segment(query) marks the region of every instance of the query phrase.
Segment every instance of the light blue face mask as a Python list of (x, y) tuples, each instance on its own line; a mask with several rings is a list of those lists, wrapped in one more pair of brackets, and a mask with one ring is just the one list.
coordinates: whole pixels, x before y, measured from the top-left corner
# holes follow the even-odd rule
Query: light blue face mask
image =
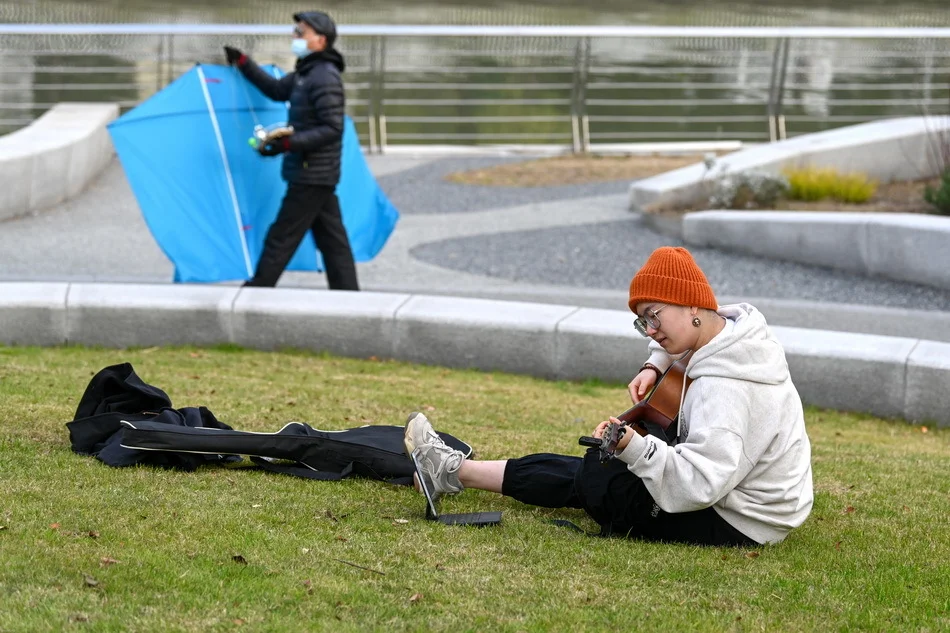
[(291, 49), (294, 55), (299, 58), (305, 57), (312, 52), (308, 48), (307, 40), (300, 38), (294, 38), (291, 45)]

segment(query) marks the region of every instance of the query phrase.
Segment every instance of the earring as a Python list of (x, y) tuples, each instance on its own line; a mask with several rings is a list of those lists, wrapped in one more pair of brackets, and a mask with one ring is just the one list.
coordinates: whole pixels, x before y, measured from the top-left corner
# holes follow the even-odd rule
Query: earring
[(701, 321), (698, 317), (694, 317), (692, 320), (692, 325), (697, 328), (701, 326)]

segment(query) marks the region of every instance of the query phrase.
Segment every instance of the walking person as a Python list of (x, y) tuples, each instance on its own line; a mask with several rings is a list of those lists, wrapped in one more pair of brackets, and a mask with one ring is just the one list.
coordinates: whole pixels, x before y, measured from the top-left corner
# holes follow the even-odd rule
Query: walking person
[(264, 156), (283, 156), (282, 178), (289, 184), (276, 219), (268, 230), (254, 276), (245, 286), (274, 287), (307, 232), (311, 231), (324, 260), (329, 289), (358, 291), (357, 274), (351, 247), (342, 220), (339, 202), (335, 190), (340, 178), (345, 99), (341, 74), (345, 68), (344, 57), (333, 47), (336, 37), (336, 26), (328, 14), (317, 11), (296, 13), (292, 50), (298, 59), (294, 71), (278, 79), (263, 70), (243, 52), (230, 46), (224, 47), (227, 62), (235, 67), (270, 100), (289, 102), (288, 126), (293, 128), (292, 134), (259, 145), (258, 150)]
[[(760, 312), (748, 304), (719, 306), (706, 277), (686, 249), (665, 247), (655, 250), (630, 283), (629, 307), (637, 316), (634, 322), (637, 331), (651, 338), (649, 358), (628, 387), (632, 401), (638, 404), (675, 360), (689, 354), (675, 422), (675, 441), (627, 430), (618, 444), (615, 458), (601, 465), (598, 448), (590, 448), (584, 457), (546, 454), (496, 461), (473, 461), (443, 443), (423, 414), (411, 413), (405, 428), (406, 453), (415, 451), (429, 490), (436, 494), (455, 494), (467, 487), (496, 492), (535, 506), (581, 508), (600, 524), (603, 534), (652, 540), (713, 545), (743, 546), (779, 542), (804, 522), (814, 505), (810, 445), (806, 432), (801, 399), (790, 377), (784, 351)], [(615, 417), (595, 428), (594, 437), (600, 437)]]

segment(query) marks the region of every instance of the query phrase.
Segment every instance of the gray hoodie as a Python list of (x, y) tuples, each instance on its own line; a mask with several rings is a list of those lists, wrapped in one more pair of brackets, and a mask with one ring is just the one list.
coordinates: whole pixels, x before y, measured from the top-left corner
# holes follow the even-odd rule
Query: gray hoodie
[[(743, 534), (760, 543), (781, 541), (791, 529), (802, 524), (812, 509), (813, 497), (810, 443), (805, 429), (801, 399), (791, 380), (783, 348), (769, 328), (763, 315), (749, 303), (720, 307), (718, 313), (727, 319), (726, 328), (692, 355), (685, 372), (693, 381), (681, 399), (679, 422), (679, 443), (671, 447), (655, 437), (634, 435), (618, 458), (627, 463), (629, 470), (642, 479), (660, 509), (670, 513), (694, 511), (712, 506), (719, 515)], [(665, 371), (674, 361), (660, 346), (651, 341), (649, 362)]]

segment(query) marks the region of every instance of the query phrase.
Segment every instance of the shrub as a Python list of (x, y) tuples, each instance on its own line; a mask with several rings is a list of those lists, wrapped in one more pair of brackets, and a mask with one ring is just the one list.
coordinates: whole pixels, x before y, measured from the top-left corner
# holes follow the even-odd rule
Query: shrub
[(832, 168), (823, 168), (807, 167), (796, 169), (789, 169), (783, 170), (789, 182), (789, 189), (788, 198), (793, 200), (810, 201), (816, 201), (830, 198), (836, 200), (847, 203), (861, 203), (866, 202), (872, 198), (876, 192), (878, 183), (868, 178), (865, 174), (855, 173), (843, 174)]
[(867, 202), (875, 195), (878, 186), (878, 182), (870, 179), (864, 174), (850, 174), (838, 182), (838, 186), (832, 196), (833, 198), (842, 202), (853, 204), (859, 204)]
[(713, 185), (709, 201), (711, 207), (715, 209), (735, 209), (772, 208), (778, 200), (787, 192), (789, 185), (786, 179), (780, 175), (775, 175), (767, 172), (754, 170), (732, 174), (728, 173), (723, 172), (717, 179)]
[(925, 200), (930, 204), (935, 207), (937, 213), (944, 215), (950, 215), (950, 168), (947, 168), (943, 173), (939, 187), (930, 187), (929, 185), (925, 187), (924, 196)]

